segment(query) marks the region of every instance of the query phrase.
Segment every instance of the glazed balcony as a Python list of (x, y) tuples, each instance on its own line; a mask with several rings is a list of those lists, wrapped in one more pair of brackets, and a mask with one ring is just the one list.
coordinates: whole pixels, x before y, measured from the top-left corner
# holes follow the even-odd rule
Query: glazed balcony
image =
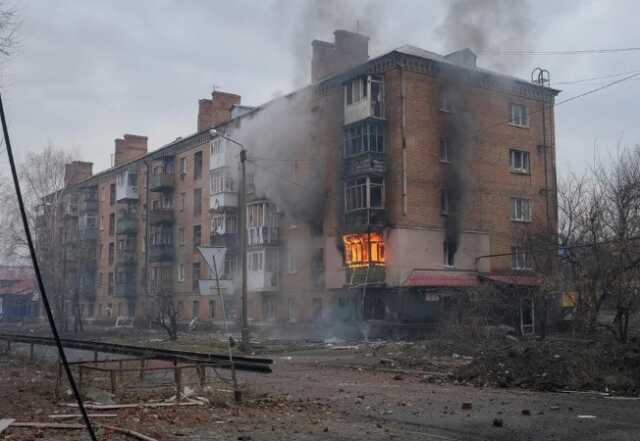
[(175, 173), (163, 173), (159, 174), (150, 176), (149, 190), (153, 192), (169, 192), (173, 190), (175, 183)]
[(79, 234), (79, 239), (82, 241), (96, 241), (98, 236), (98, 229), (95, 227), (84, 227), (86, 228), (81, 228), (78, 230)]
[(278, 235), (279, 231), (278, 227), (270, 226), (253, 226), (248, 228), (247, 238), (247, 242), (248, 246), (255, 246), (272, 244), (276, 244), (278, 241)]
[(386, 210), (383, 208), (366, 208), (364, 209), (353, 210), (345, 213), (345, 219), (348, 230), (355, 233), (366, 231), (373, 228), (374, 230), (381, 229), (388, 223)]
[(175, 214), (173, 208), (158, 208), (150, 210), (150, 214), (149, 221), (151, 225), (172, 225), (175, 221)]
[(170, 263), (174, 262), (175, 258), (175, 250), (173, 244), (159, 244), (155, 245), (151, 245), (149, 249), (149, 261), (153, 263), (160, 262), (165, 262)]
[(355, 156), (344, 159), (344, 175), (349, 177), (361, 175), (384, 175), (386, 171), (385, 157), (384, 153), (366, 152)]
[(137, 233), (138, 225), (138, 221), (137, 217), (134, 213), (120, 212), (117, 220), (116, 229), (116, 234), (123, 234), (134, 235)]
[(211, 194), (209, 198), (209, 206), (211, 210), (220, 210), (238, 207), (238, 195), (236, 192), (226, 191), (215, 193), (216, 194)]
[(345, 286), (351, 286), (376, 285), (383, 285), (385, 282), (386, 271), (384, 265), (368, 265), (352, 267), (346, 267), (346, 275)]

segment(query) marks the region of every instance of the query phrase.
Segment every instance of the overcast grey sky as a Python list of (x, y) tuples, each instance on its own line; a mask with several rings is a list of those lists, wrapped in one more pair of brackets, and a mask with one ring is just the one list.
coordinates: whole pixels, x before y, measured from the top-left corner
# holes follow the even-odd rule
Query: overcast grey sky
[[(299, 86), (307, 74), (312, 38), (331, 40), (334, 28), (357, 29), (370, 35), (372, 57), (402, 44), (411, 44), (440, 53), (455, 48), (456, 41), (444, 33), (442, 26), (451, 3), (446, 1), (400, 0), (394, 2), (325, 0), (320, 2), (287, 0), (251, 1), (179, 1), (163, 0), (111, 1), (32, 0), (15, 3), (22, 21), (18, 52), (3, 66), (1, 82), (15, 151), (38, 150), (50, 142), (73, 152), (81, 159), (94, 162), (96, 171), (108, 167), (114, 139), (125, 133), (148, 135), (151, 150), (195, 131), (197, 100), (210, 95), (212, 86), (242, 95), (243, 104), (256, 105)], [(533, 50), (575, 50), (640, 46), (640, 29), (636, 22), (640, 7), (633, 1), (539, 1), (511, 9), (512, 0), (487, 0), (478, 15), (481, 23), (499, 22), (486, 34), (490, 48)], [(556, 109), (558, 163), (561, 173), (579, 170), (593, 158), (594, 143), (602, 153), (614, 149), (620, 139), (625, 146), (640, 143), (640, 129), (636, 111), (640, 80), (634, 79)], [(562, 90), (561, 100), (617, 78), (566, 85), (554, 83), (640, 70), (640, 51), (614, 54), (512, 57), (481, 54), (478, 63), (485, 67), (497, 67), (527, 79), (536, 65), (550, 69), (554, 85)]]

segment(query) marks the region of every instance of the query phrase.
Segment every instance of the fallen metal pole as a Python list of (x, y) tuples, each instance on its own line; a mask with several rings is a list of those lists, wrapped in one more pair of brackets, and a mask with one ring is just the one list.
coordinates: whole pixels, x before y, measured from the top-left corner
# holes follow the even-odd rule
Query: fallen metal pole
[(85, 409), (79, 392), (67, 361), (63, 346), (60, 339), (42, 278), (36, 255), (35, 248), (31, 234), (20, 186), (17, 170), (14, 159), (5, 116), (1, 93), (0, 95), (0, 117), (2, 124), (4, 139), (7, 153), (9, 160), (19, 208), (34, 270), (38, 284), (38, 286), (51, 330), (54, 337), (60, 358), (64, 366), (69, 383), (82, 415), (87, 430), (92, 441), (98, 441), (90, 421)]

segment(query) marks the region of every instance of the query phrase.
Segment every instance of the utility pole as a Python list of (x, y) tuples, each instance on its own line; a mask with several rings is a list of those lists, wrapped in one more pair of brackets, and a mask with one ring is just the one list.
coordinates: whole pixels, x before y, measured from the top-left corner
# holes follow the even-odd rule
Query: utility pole
[(246, 214), (246, 151), (243, 146), (240, 153), (241, 176), (239, 202), (239, 235), (241, 259), (241, 302), (242, 304), (241, 343), (243, 351), (248, 351), (250, 346), (249, 341), (248, 313), (247, 310), (248, 306), (247, 291), (247, 237)]

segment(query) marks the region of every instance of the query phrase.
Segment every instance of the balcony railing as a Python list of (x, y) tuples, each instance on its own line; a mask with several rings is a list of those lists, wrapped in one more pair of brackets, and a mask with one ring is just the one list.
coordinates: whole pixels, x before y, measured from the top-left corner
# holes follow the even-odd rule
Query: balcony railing
[(364, 265), (366, 266), (350, 267), (346, 267), (346, 278), (345, 285), (348, 286), (375, 285), (380, 285), (385, 283), (385, 276), (386, 274), (384, 265)]
[(229, 249), (237, 249), (239, 245), (239, 238), (237, 234), (233, 233), (223, 234), (211, 233), (209, 237), (209, 244), (212, 246), (220, 246), (225, 247)]
[(150, 177), (149, 190), (155, 192), (161, 192), (172, 191), (174, 187), (175, 175), (173, 174), (160, 174), (156, 175), (153, 175)]
[(372, 227), (377, 228), (383, 228), (388, 222), (386, 210), (382, 208), (366, 208), (364, 209), (354, 210), (346, 213), (345, 218), (349, 231), (356, 233), (366, 231)]
[(248, 286), (248, 290), (253, 291), (272, 291), (277, 290), (279, 286), (278, 279), (278, 272), (254, 271), (248, 271), (248, 278), (247, 282)]
[(151, 245), (149, 249), (149, 262), (173, 262), (175, 259), (175, 250), (173, 244), (157, 244), (155, 245)]
[(386, 168), (384, 157), (384, 153), (367, 152), (353, 157), (347, 158), (344, 161), (344, 172), (345, 176), (353, 176), (369, 174), (370, 175), (384, 175)]
[(220, 210), (230, 208), (237, 208), (238, 204), (238, 194), (234, 192), (221, 192), (219, 193), (211, 194), (209, 198), (209, 206), (211, 210)]
[(151, 225), (166, 224), (173, 224), (175, 221), (175, 214), (173, 208), (157, 208), (151, 210), (149, 220)]

